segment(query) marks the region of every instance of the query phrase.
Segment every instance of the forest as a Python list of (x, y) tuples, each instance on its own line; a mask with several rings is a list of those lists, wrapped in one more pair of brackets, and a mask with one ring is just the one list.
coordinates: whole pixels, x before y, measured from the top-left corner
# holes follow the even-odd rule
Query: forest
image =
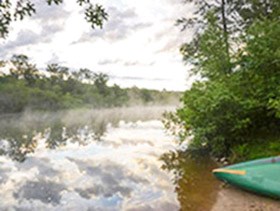
[(190, 139), (190, 149), (207, 151), (216, 158), (228, 158), (230, 162), (233, 162), (279, 154), (280, 146), (279, 131), (280, 119), (280, 41), (279, 37), (280, 31), (280, 1), (274, 0), (257, 1), (253, 0), (229, 1), (222, 0), (215, 3), (210, 1), (196, 1), (197, 9), (193, 18), (181, 18), (176, 23), (185, 30), (195, 29), (195, 35), (191, 42), (183, 44), (180, 50), (186, 63), (192, 64), (191, 73), (200, 78), (192, 86), (190, 90), (186, 90), (182, 98), (183, 106), (174, 113), (165, 113), (165, 125), (180, 137), (182, 142)]
[(29, 58), (24, 55), (14, 55), (10, 60), (1, 62), (0, 75), (0, 114), (15, 113), (19, 113), (26, 110), (53, 111), (80, 108), (96, 109), (101, 108), (120, 107), (138, 105), (152, 105), (171, 104), (175, 105), (179, 100), (180, 93), (176, 92), (141, 89), (136, 87), (128, 88), (122, 88), (115, 84), (112, 87), (107, 84), (110, 79), (108, 75), (98, 72), (94, 72), (86, 68), (82, 68), (76, 71), (56, 64), (50, 64), (43, 70), (39, 70), (35, 64), (30, 63)]

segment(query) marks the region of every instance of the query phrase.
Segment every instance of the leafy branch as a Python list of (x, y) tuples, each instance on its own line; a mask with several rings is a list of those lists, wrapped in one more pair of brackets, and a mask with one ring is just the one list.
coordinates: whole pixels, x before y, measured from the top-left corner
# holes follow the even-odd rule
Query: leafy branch
[[(10, 27), (12, 21), (23, 20), (25, 17), (34, 15), (36, 12), (36, 5), (30, 0), (19, 0), (14, 3), (10, 0), (4, 0), (0, 2), (0, 38), (5, 38), (9, 35)], [(94, 29), (98, 27), (101, 29), (107, 19), (108, 21), (108, 15), (106, 11), (102, 5), (96, 4), (91, 3), (90, 0), (76, 0), (78, 6), (84, 8), (85, 19), (91, 26)], [(51, 6), (52, 4), (58, 5), (62, 4), (64, 0), (46, 0), (47, 5)]]

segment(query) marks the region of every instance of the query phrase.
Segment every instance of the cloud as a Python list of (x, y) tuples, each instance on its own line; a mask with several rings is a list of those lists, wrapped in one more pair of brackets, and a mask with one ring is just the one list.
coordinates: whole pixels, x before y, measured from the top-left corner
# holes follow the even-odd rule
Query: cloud
[(40, 35), (41, 35), (41, 39), (43, 42), (47, 42), (47, 43), (51, 42), (52, 38), (53, 37), (55, 33), (62, 32), (64, 29), (63, 24), (55, 23), (48, 23), (44, 25), (42, 31)]
[(138, 66), (151, 66), (155, 64), (155, 61), (147, 61), (147, 62), (135, 60), (123, 60), (118, 58), (116, 59), (103, 59), (99, 61), (98, 60), (98, 65), (117, 65), (117, 64), (121, 65), (125, 67)]
[(156, 53), (167, 53), (174, 52), (179, 53), (179, 49), (180, 47), (184, 42), (182, 38), (180, 37), (170, 37), (170, 38), (166, 40), (166, 41), (159, 50), (156, 51)]
[(40, 35), (30, 30), (21, 30), (18, 34), (16, 39), (13, 41), (11, 41), (6, 44), (4, 44), (0, 53), (0, 57), (6, 58), (8, 54), (9, 55), (11, 53), (15, 54), (20, 47), (27, 46), (35, 44), (40, 41), (41, 38)]
[(37, 10), (36, 13), (33, 18), (42, 28), (40, 35), (41, 37), (41, 42), (45, 42), (47, 43), (51, 42), (53, 37), (56, 33), (63, 32), (65, 28), (64, 26), (67, 19), (71, 16), (71, 12), (65, 10), (65, 4), (48, 6), (46, 2), (38, 0), (35, 2)]
[(153, 78), (141, 77), (125, 76), (111, 76), (112, 79), (116, 79), (127, 80), (135, 80), (142, 81), (140, 80), (145, 81), (169, 81), (168, 79), (164, 78)]
[[(164, 75), (168, 75), (172, 81), (177, 80), (174, 84), (168, 82), (151, 84), (151, 81), (138, 80), (140, 84), (135, 84), (131, 79), (124, 79), (124, 84), (120, 79), (117, 83), (121, 86), (143, 86), (155, 87), (160, 90), (164, 88), (171, 89), (176, 86), (176, 90), (185, 90), (184, 80), (178, 80), (184, 78), (186, 72), (181, 60), (181, 57), (178, 50), (181, 44), (186, 41), (188, 32), (180, 32), (180, 27), (174, 26), (176, 19), (184, 16), (191, 12), (188, 5), (181, 4), (181, 0), (173, 0), (151, 1), (147, 0), (139, 1), (121, 0), (123, 1), (105, 1), (104, 5), (109, 13), (109, 19), (105, 24), (103, 29), (96, 29), (92, 30), (84, 20), (83, 8), (79, 8), (75, 1), (65, 1), (60, 5), (56, 5), (48, 6), (45, 1), (39, 0), (34, 0), (36, 5), (37, 10), (34, 16), (19, 23), (9, 39), (0, 44), (0, 57), (9, 58), (13, 54), (22, 53), (27, 55), (40, 67), (44, 67), (49, 63), (59, 63), (72, 68), (79, 69), (82, 65), (92, 70), (95, 69), (106, 72), (114, 71), (115, 75), (128, 77), (141, 76), (149, 78), (160, 78)], [(171, 74), (166, 73), (171, 69), (174, 69)]]
[(152, 26), (152, 22), (139, 22), (139, 18), (135, 10), (136, 9), (129, 8), (123, 11), (115, 7), (109, 7), (108, 10), (109, 15), (110, 13), (109, 21), (107, 22), (102, 30), (98, 29), (95, 30), (88, 33), (83, 33), (79, 40), (74, 43), (93, 41), (92, 40), (97, 38), (101, 38), (107, 41), (112, 42), (121, 40), (127, 38), (128, 35), (139, 30), (147, 28)]
[(6, 58), (8, 54), (11, 56), (11, 54), (21, 53), (20, 50), (24, 48), (37, 45), (40, 43), (51, 43), (53, 38), (55, 34), (64, 31), (64, 22), (70, 17), (71, 13), (64, 10), (64, 5), (57, 6), (53, 5), (49, 7), (46, 3), (39, 0), (35, 1), (36, 9), (36, 14), (30, 18), (30, 22), (34, 23), (42, 28), (40, 32), (34, 32), (34, 30), (25, 28), (24, 24), (21, 24), (21, 30), (17, 34), (15, 39), (7, 41), (2, 45), (2, 49), (0, 53), (0, 57)]
[(17, 54), (22, 53), (22, 49), (25, 49), (29, 47), (31, 48), (40, 43), (50, 43), (52, 39), (53, 34), (63, 30), (63, 29), (64, 28), (57, 24), (58, 25), (46, 25), (44, 29), (43, 29), (41, 33), (36, 33), (28, 29), (24, 29), (19, 32), (15, 40), (9, 41), (5, 44), (2, 45), (2, 48), (0, 53), (0, 57), (5, 58), (9, 57), (14, 54)]
[(121, 60), (119, 59), (105, 59), (98, 61), (98, 65), (104, 65), (117, 64), (121, 62)]
[(40, 21), (41, 23), (52, 22), (56, 22), (62, 20), (66, 20), (71, 14), (71, 12), (65, 10), (65, 3), (63, 3), (59, 5), (54, 5), (54, 4), (50, 6), (46, 3), (46, 1), (37, 0), (35, 1), (36, 9), (36, 14), (31, 18)]
[(51, 56), (51, 57), (47, 62), (47, 64), (61, 64), (59, 65), (64, 64), (67, 62), (61, 60), (59, 56), (55, 53), (54, 52)]

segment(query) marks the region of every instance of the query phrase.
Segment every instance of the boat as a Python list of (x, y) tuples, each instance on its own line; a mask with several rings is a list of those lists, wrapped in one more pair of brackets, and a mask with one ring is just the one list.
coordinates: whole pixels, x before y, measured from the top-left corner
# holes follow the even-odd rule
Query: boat
[(258, 194), (280, 199), (280, 156), (272, 157), (260, 159), (255, 160), (236, 164), (227, 166), (222, 168), (214, 169), (213, 173), (218, 179), (230, 184), (241, 188)]

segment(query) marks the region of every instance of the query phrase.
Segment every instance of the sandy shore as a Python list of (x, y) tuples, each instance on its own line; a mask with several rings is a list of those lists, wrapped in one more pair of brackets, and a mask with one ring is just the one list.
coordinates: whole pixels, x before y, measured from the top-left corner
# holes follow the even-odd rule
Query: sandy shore
[(212, 211), (280, 211), (280, 199), (279, 201), (249, 193), (245, 191), (235, 188), (231, 186), (222, 187), (218, 194), (216, 203), (214, 205), (211, 210)]

